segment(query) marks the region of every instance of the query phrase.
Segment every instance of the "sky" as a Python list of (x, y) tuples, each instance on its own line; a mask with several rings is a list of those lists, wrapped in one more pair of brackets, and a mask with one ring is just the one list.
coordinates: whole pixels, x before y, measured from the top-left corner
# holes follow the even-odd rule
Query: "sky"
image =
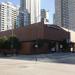
[[(53, 15), (55, 11), (55, 5), (54, 7), (55, 0), (41, 0), (41, 8), (45, 9), (49, 11), (49, 21), (51, 25), (53, 22)], [(0, 2), (9, 1), (10, 1), (16, 5), (19, 5), (20, 1), (19, 3), (19, 0), (0, 0)]]

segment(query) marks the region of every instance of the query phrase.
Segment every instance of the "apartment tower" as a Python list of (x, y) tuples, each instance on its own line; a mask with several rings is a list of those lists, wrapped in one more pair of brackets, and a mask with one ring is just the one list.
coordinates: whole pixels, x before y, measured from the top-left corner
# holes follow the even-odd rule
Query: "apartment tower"
[(20, 0), (20, 19), (21, 23), (19, 24), (25, 25), (23, 26), (35, 23), (40, 21), (40, 12), (41, 14), (40, 9), (40, 0)]
[(17, 7), (12, 4), (13, 3), (8, 2), (6, 3), (0, 3), (0, 31), (4, 31), (9, 30), (14, 28), (16, 24), (16, 19), (18, 14), (16, 13), (18, 13), (17, 10), (18, 10)]
[(70, 29), (75, 30), (75, 0), (55, 0), (55, 11), (54, 20), (56, 21), (54, 21), (56, 25), (57, 25)]

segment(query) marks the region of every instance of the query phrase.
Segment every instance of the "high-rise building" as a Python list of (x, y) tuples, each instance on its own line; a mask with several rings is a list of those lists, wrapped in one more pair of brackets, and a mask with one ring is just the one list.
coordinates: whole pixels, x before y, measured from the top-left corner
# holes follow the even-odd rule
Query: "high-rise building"
[(75, 30), (75, 0), (55, 0), (55, 18), (54, 16), (55, 20), (54, 22), (56, 22), (54, 23), (60, 26), (62, 26), (70, 29)]
[(13, 3), (8, 2), (6, 3), (0, 3), (0, 31), (2, 31), (9, 30), (14, 28), (16, 24), (16, 19), (18, 14), (16, 13), (18, 13), (17, 9), (18, 11), (17, 7), (12, 4)]
[(49, 12), (46, 10), (45, 9), (41, 9), (41, 22), (42, 20), (45, 24), (49, 24)]
[(54, 21), (56, 20), (55, 17), (55, 12), (53, 15), (53, 24), (57, 23)]
[(35, 23), (40, 21), (40, 15), (41, 17), (40, 12), (41, 14), (40, 9), (40, 0), (20, 0), (20, 22), (21, 20), (20, 24), (23, 25), (27, 25)]

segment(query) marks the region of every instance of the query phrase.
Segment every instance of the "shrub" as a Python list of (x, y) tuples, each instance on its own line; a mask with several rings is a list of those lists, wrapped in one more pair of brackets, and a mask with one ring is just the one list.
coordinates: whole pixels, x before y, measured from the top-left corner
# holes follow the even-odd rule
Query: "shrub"
[(12, 36), (8, 37), (0, 37), (0, 49), (11, 49), (9, 48), (18, 49), (20, 48), (20, 42), (15, 36)]
[[(18, 40), (19, 39), (14, 36), (12, 37), (11, 35), (8, 39), (8, 44), (7, 44), (9, 48), (10, 48), (19, 49), (20, 47), (20, 41)], [(10, 46), (11, 47), (9, 47), (9, 46)]]
[(5, 43), (7, 39), (7, 37), (0, 37), (0, 49), (4, 49), (6, 44)]

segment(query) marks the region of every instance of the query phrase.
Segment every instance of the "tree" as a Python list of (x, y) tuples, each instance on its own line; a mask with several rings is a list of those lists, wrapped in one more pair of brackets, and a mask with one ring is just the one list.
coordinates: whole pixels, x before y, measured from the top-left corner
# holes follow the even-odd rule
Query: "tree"
[(7, 39), (7, 37), (3, 36), (5, 37), (0, 37), (0, 49), (4, 49), (6, 44), (5, 43)]
[(69, 51), (69, 45), (66, 40), (63, 40), (62, 45), (63, 45), (63, 49), (65, 52)]
[(19, 49), (20, 47), (20, 42), (18, 38), (15, 37), (17, 36), (12, 36), (8, 37), (8, 41), (7, 39), (8, 44), (10, 47), (8, 48)]

